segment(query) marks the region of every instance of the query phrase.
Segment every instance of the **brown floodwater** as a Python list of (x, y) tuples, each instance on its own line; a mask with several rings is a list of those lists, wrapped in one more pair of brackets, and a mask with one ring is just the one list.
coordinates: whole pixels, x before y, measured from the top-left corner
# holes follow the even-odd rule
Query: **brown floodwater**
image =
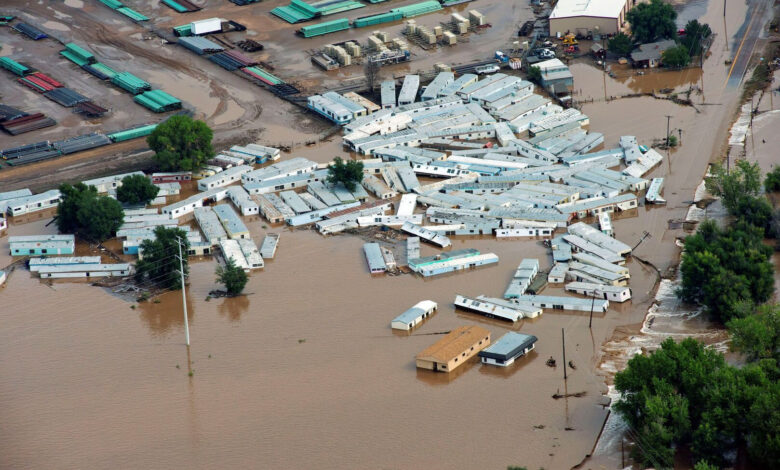
[[(492, 239), (456, 239), (454, 248), (471, 247), (500, 254), (500, 265), (428, 281), (410, 275), (373, 277), (367, 272), (358, 237), (345, 236), (325, 238), (309, 230), (272, 229), (283, 232), (277, 257), (251, 276), (246, 298), (204, 300), (215, 286), (212, 260), (193, 262), (188, 293), (193, 376), (188, 378), (180, 292), (169, 292), (136, 308), (105, 290), (80, 282), (41, 282), (24, 269), (15, 270), (0, 295), (5, 319), (1, 333), (3, 417), (6, 433), (2, 451), (4, 466), (45, 468), (168, 467), (179, 464), (202, 469), (228, 465), (273, 468), (362, 468), (366, 467), (499, 468), (515, 463), (561, 468), (569, 467), (589, 451), (606, 412), (594, 403), (604, 390), (601, 380), (588, 372), (609, 328), (632, 309), (624, 304), (594, 318), (594, 330), (587, 330), (588, 315), (549, 313), (511, 326), (452, 309), (455, 293), (500, 295), (522, 257), (538, 257), (549, 267), (548, 251), (537, 241), (499, 241)], [(450, 376), (415, 370), (413, 356), (439, 338), (436, 334), (464, 324), (482, 324), (497, 336), (510, 329), (538, 335), (537, 353), (519, 362), (518, 367), (500, 371), (472, 361)], [(440, 311), (410, 336), (392, 335), (388, 322), (399, 313), (423, 298), (439, 302)], [(560, 358), (560, 328), (567, 329), (567, 357), (579, 366), (564, 384), (561, 370), (545, 367), (544, 360), (551, 355)], [(642, 268), (632, 262), (632, 284), (638, 300), (646, 299), (652, 286), (643, 284)], [(54, 232), (42, 221), (10, 226), (10, 234)], [(496, 445), (504, 451), (462, 453), (464, 435), (475, 449)], [(552, 393), (587, 391), (586, 398), (555, 401)], [(248, 221), (256, 241), (265, 233), (262, 220)], [(6, 237), (0, 239), (3, 265), (8, 262)], [(424, 255), (437, 251), (426, 246)]]
[[(499, 265), (428, 280), (409, 275), (372, 277), (366, 268), (359, 236), (323, 237), (312, 231), (270, 226), (257, 217), (246, 219), (256, 243), (269, 230), (282, 233), (277, 256), (251, 275), (244, 298), (205, 300), (215, 287), (213, 259), (193, 260), (187, 294), (192, 348), (184, 347), (181, 293), (166, 292), (155, 302), (132, 304), (107, 290), (81, 281), (42, 282), (23, 269), (14, 271), (0, 293), (3, 326), (0, 330), (0, 419), (3, 423), (0, 465), (9, 468), (212, 468), (216, 467), (291, 468), (504, 468), (508, 465), (568, 469), (591, 452), (607, 413), (599, 403), (614, 371), (637, 346), (638, 334), (647, 334), (645, 315), (656, 296), (657, 272), (649, 263), (665, 272), (680, 252), (674, 241), (685, 232), (666, 228), (668, 219), (682, 218), (709, 161), (722, 149), (737, 92), (708, 83), (725, 83), (723, 40), (718, 38), (703, 72), (704, 93), (692, 96), (700, 111), (647, 97), (586, 104), (582, 110), (591, 117), (591, 129), (606, 134), (606, 149), (615, 145), (619, 135), (634, 134), (644, 145), (665, 134), (665, 114), (672, 115), (672, 129), (682, 128), (682, 145), (650, 176), (665, 176), (667, 207), (644, 207), (614, 219), (617, 238), (633, 246), (648, 231), (629, 263), (634, 300), (596, 315), (589, 330), (587, 314), (551, 312), (510, 326), (453, 309), (454, 294), (500, 296), (522, 258), (537, 257), (544, 268), (552, 265), (548, 250), (538, 241), (455, 237), (453, 249), (471, 247), (499, 254)], [(537, 351), (505, 370), (472, 362), (447, 375), (415, 370), (414, 355), (440, 338), (436, 334), (466, 324), (481, 324), (496, 337), (511, 329), (538, 336)], [(325, 161), (343, 153), (339, 137), (311, 146), (283, 121), (265, 123), (264, 141), (294, 143), (293, 155)], [(388, 321), (423, 298), (439, 302), (440, 311), (410, 335), (392, 334)], [(649, 327), (680, 335), (709, 328), (692, 313), (682, 323), (662, 314)], [(8, 234), (55, 233), (48, 214), (12, 220)], [(603, 83), (599, 70), (583, 63), (574, 67), (575, 83), (586, 82), (597, 99)], [(588, 467), (615, 466), (616, 441), (606, 441)], [(566, 329), (566, 356), (578, 366), (564, 383), (561, 362), (561, 328)], [(736, 31), (744, 16), (744, 6), (729, 4), (729, 31)], [(629, 83), (658, 80), (650, 74), (606, 83), (636, 93)], [(668, 79), (680, 88), (696, 82), (693, 70)], [(11, 262), (6, 236), (0, 238), (0, 268)], [(585, 397), (553, 400), (551, 394), (583, 392)], [(543, 364), (549, 355), (559, 359), (557, 370)], [(423, 256), (438, 251), (424, 245)], [(404, 255), (403, 247), (395, 246), (396, 255)], [(546, 295), (561, 291), (548, 287)]]

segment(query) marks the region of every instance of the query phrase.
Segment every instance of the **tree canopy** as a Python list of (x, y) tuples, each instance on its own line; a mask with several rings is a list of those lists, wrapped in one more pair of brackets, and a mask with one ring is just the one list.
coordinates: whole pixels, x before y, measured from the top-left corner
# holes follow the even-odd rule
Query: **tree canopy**
[(537, 66), (530, 66), (527, 71), (527, 79), (532, 82), (537, 84), (541, 83), (542, 75), (541, 69)]
[(679, 294), (684, 301), (702, 304), (714, 320), (724, 323), (733, 318), (746, 315), (746, 309), (740, 304), (747, 301), (756, 304), (763, 303), (769, 299), (774, 290), (773, 267), (769, 260), (772, 252), (771, 248), (763, 244), (763, 230), (741, 221), (726, 229), (720, 229), (714, 221), (705, 221), (700, 226), (696, 234), (686, 238), (681, 267), (682, 282)]
[(132, 205), (137, 204), (146, 204), (157, 196), (160, 188), (152, 183), (148, 177), (138, 174), (130, 175), (122, 179), (122, 185), (117, 188), (117, 199), (121, 202)]
[(680, 68), (684, 67), (690, 63), (691, 57), (686, 47), (682, 45), (677, 45), (662, 52), (662, 62), (665, 67), (670, 68)]
[(248, 280), (248, 276), (244, 270), (236, 265), (233, 258), (228, 258), (225, 266), (218, 265), (216, 269), (217, 282), (224, 285), (228, 293), (232, 295), (240, 294), (243, 290)]
[(611, 52), (615, 54), (622, 55), (628, 55), (633, 48), (633, 44), (629, 36), (622, 32), (619, 32), (612, 38), (608, 42), (607, 48)]
[(680, 40), (681, 45), (684, 46), (691, 56), (696, 56), (701, 54), (703, 41), (712, 34), (711, 28), (706, 24), (700, 23), (695, 19), (687, 22), (685, 29), (685, 35), (682, 36)]
[(185, 277), (188, 275), (188, 255), (189, 243), (185, 232), (181, 229), (159, 226), (154, 229), (155, 239), (143, 241), (140, 246), (142, 257), (136, 264), (136, 279), (140, 282), (150, 283), (165, 289), (177, 289), (181, 287), (179, 268), (180, 270), (178, 239), (182, 241), (181, 251)]
[[(766, 233), (772, 234), (773, 210), (766, 198), (762, 193), (761, 182), (761, 172), (757, 162), (752, 164), (744, 160), (738, 160), (735, 167), (729, 171), (718, 165), (714, 167), (711, 177), (707, 178), (706, 183), (707, 188), (710, 193), (721, 198), (722, 202), (728, 213), (738, 219), (760, 228)], [(765, 180), (765, 186), (770, 178), (771, 172)]]
[(776, 467), (780, 458), (780, 414), (776, 406), (780, 397), (776, 363), (750, 364), (740, 369), (727, 364), (722, 355), (689, 337), (678, 343), (670, 338), (661, 343), (661, 348), (648, 355), (636, 355), (628, 363), (626, 369), (616, 374), (615, 385), (621, 396), (614, 406), (629, 426), (634, 443), (633, 456), (643, 464), (657, 468), (669, 468), (673, 466), (675, 448), (687, 445), (690, 449), (695, 462), (705, 461), (718, 466), (726, 465), (742, 443), (746, 443), (751, 459), (762, 468)]
[(705, 182), (707, 190), (715, 196), (720, 197), (725, 208), (733, 215), (738, 213), (738, 207), (740, 198), (747, 196), (758, 196), (761, 192), (761, 172), (758, 163), (752, 164), (745, 160), (738, 160), (734, 168), (729, 170), (720, 165), (714, 165), (711, 172), (712, 176), (707, 178)]
[(335, 157), (334, 162), (328, 168), (328, 182), (332, 184), (342, 183), (349, 191), (354, 191), (356, 187), (363, 179), (363, 163), (357, 160), (351, 160), (345, 161), (340, 157)]
[(775, 166), (772, 171), (768, 172), (766, 176), (764, 181), (764, 185), (766, 192), (771, 192), (780, 191), (780, 166)]
[(117, 201), (107, 196), (99, 196), (97, 190), (94, 186), (89, 186), (79, 183), (74, 186), (69, 184), (62, 184), (59, 189), (62, 195), (62, 199), (58, 207), (56, 223), (60, 232), (67, 233), (73, 233), (87, 240), (95, 242), (101, 242), (113, 236), (117, 229), (122, 225), (124, 218), (122, 207)]
[(761, 305), (755, 314), (740, 318), (731, 320), (727, 325), (732, 336), (731, 348), (742, 353), (751, 361), (763, 359), (771, 359), (780, 362), (780, 304)]
[(676, 34), (676, 25), (675, 20), (677, 15), (672, 6), (660, 0), (652, 0), (648, 3), (639, 3), (626, 14), (626, 18), (630, 25), (633, 36), (636, 41), (640, 43), (647, 43), (667, 38), (674, 38)]
[(380, 66), (378, 62), (369, 60), (364, 63), (364, 74), (369, 92), (373, 95), (375, 92), (377, 84), (381, 79), (380, 70)]
[(213, 136), (212, 130), (203, 121), (195, 120), (185, 115), (176, 115), (158, 125), (152, 133), (146, 138), (150, 147), (155, 153), (154, 159), (162, 171), (191, 171), (198, 168), (215, 154), (211, 144)]

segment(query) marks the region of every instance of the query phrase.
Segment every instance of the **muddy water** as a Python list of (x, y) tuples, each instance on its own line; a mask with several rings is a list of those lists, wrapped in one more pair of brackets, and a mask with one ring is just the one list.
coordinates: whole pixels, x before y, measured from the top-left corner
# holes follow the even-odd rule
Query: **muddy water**
[[(752, 107), (759, 112), (754, 117), (747, 133), (745, 145), (745, 155), (748, 160), (758, 162), (764, 172), (770, 171), (773, 167), (780, 164), (780, 155), (777, 150), (780, 145), (780, 135), (777, 131), (780, 125), (780, 95), (776, 88), (767, 91), (759, 96), (754, 97)], [(775, 84), (780, 78), (780, 72), (775, 72)]]
[[(608, 329), (632, 308), (625, 304), (595, 318), (592, 334), (587, 328), (588, 315), (547, 313), (540, 318), (511, 326), (452, 310), (454, 293), (500, 295), (522, 257), (537, 257), (549, 266), (548, 251), (537, 242), (457, 239), (454, 248), (473, 247), (501, 255), (499, 266), (428, 281), (410, 276), (372, 277), (367, 273), (359, 239), (352, 237), (324, 238), (308, 230), (273, 229), (283, 232), (277, 258), (269, 261), (264, 272), (252, 274), (245, 299), (204, 301), (213, 287), (213, 261), (193, 262), (189, 302), (194, 377), (186, 377), (187, 356), (182, 343), (181, 297), (177, 291), (161, 295), (161, 303), (143, 303), (133, 311), (128, 303), (83, 282), (55, 282), (49, 287), (22, 270), (15, 271), (1, 294), (5, 313), (2, 332), (3, 418), (9, 437), (4, 443), (4, 460), (10, 467), (63, 468), (104, 468), (124, 463), (139, 467), (166, 468), (176, 464), (206, 469), (224, 465), (300, 468), (316, 465), (327, 468), (499, 468), (515, 463), (566, 469), (588, 452), (605, 414), (595, 403), (604, 386), (587, 370)], [(482, 324), (496, 336), (512, 328), (540, 337), (536, 353), (506, 372), (471, 362), (450, 376), (416, 371), (412, 357), (437, 339), (433, 334), (465, 324)], [(411, 336), (392, 335), (387, 323), (396, 315), (424, 297), (437, 301), (442, 309)], [(564, 385), (561, 372), (543, 365), (550, 354), (559, 358), (561, 327), (567, 330), (567, 356), (579, 367)], [(11, 226), (10, 234), (40, 232), (45, 221)], [(588, 392), (585, 398), (554, 401), (549, 395), (564, 390)], [(647, 292), (640, 266), (631, 264), (635, 292)], [(256, 241), (264, 234), (263, 222), (258, 219), (248, 222)], [(491, 452), (462, 452), (464, 435), (475, 449), (491, 447)], [(8, 262), (6, 237), (0, 240), (3, 266)], [(437, 251), (426, 246), (424, 255)], [(436, 447), (427, 438), (436, 435)]]
[[(472, 247), (499, 254), (500, 265), (433, 280), (405, 277), (370, 277), (356, 237), (322, 237), (308, 230), (270, 229), (283, 233), (277, 257), (251, 276), (246, 298), (204, 301), (214, 286), (214, 261), (192, 262), (188, 307), (193, 345), (191, 352), (193, 376), (187, 377), (188, 357), (183, 344), (181, 297), (177, 291), (161, 295), (160, 302), (131, 305), (103, 290), (78, 282), (42, 283), (23, 270), (16, 270), (0, 293), (4, 328), (0, 329), (0, 396), (6, 437), (1, 445), (4, 466), (42, 468), (190, 467), (333, 468), (502, 468), (509, 464), (568, 469), (590, 451), (606, 413), (597, 403), (606, 378), (620, 363), (612, 357), (638, 350), (633, 341), (654, 298), (655, 269), (634, 259), (630, 263), (634, 301), (595, 316), (592, 331), (586, 314), (545, 313), (542, 317), (509, 327), (452, 309), (455, 293), (500, 295), (522, 257), (538, 257), (546, 268), (552, 261), (539, 242), (456, 238), (455, 248)], [(652, 176), (667, 175), (667, 208), (643, 208), (614, 222), (618, 238), (634, 245), (646, 230), (650, 235), (635, 252), (664, 271), (676, 257), (675, 237), (684, 234), (666, 229), (667, 219), (682, 217), (710, 157), (716, 154), (728, 123), (721, 108), (702, 106), (700, 113), (649, 97), (586, 105), (593, 130), (604, 132), (611, 147), (619, 135), (633, 133), (644, 143), (664, 134), (665, 119), (657, 123), (658, 115), (673, 114), (673, 125), (683, 129), (683, 145)], [(539, 336), (536, 353), (506, 371), (470, 363), (448, 376), (415, 370), (412, 357), (439, 338), (433, 334), (465, 324), (482, 324), (496, 337), (511, 328)], [(387, 322), (414, 303), (427, 297), (440, 303), (440, 311), (410, 336), (392, 335)], [(564, 384), (561, 367), (549, 370), (543, 361), (552, 354), (560, 360), (560, 328), (567, 330), (567, 355), (578, 367)], [(310, 147), (296, 147), (294, 153), (325, 161), (341, 148), (339, 138)], [(41, 233), (48, 218), (12, 225), (9, 234)], [(704, 90), (701, 100), (727, 108), (735, 93)], [(295, 139), (296, 131), (283, 123), (270, 123), (266, 138)], [(555, 401), (549, 397), (556, 392), (588, 392), (584, 398)], [(724, 78), (717, 58), (704, 68), (705, 77)], [(267, 230), (257, 218), (248, 224), (257, 242)], [(6, 237), (0, 238), (0, 267), (9, 263)], [(602, 455), (614, 456), (615, 447), (607, 445)], [(600, 344), (611, 339), (603, 359)], [(425, 246), (423, 255), (437, 252)]]

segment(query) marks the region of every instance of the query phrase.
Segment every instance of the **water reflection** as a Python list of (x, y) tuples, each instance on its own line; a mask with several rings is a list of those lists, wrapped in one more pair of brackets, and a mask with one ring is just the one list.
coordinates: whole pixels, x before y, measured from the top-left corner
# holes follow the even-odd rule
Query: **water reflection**
[(574, 87), (581, 100), (603, 100), (605, 95), (613, 97), (619, 97), (627, 94), (652, 93), (664, 89), (686, 90), (702, 80), (703, 74), (703, 69), (699, 67), (691, 67), (681, 70), (669, 70), (661, 68), (653, 69), (634, 69), (629, 64), (622, 65), (613, 63), (609, 65), (613, 75), (604, 77), (604, 72), (591, 59), (584, 59), (573, 63), (570, 67), (574, 75), (575, 83)]
[(420, 381), (432, 386), (447, 385), (472, 369), (476, 365), (482, 362), (476, 354), (451, 372), (436, 372), (426, 369), (416, 368), (416, 378)]
[(514, 363), (506, 367), (482, 364), (479, 369), (479, 373), (485, 375), (505, 379), (509, 378), (516, 374), (517, 372), (526, 367), (534, 360), (538, 359), (538, 352), (534, 349), (523, 356), (516, 359)]
[(698, 67), (691, 67), (682, 70), (650, 69), (632, 69), (628, 66), (620, 66), (620, 68), (613, 67), (615, 78), (618, 82), (624, 83), (633, 91), (640, 93), (649, 93), (667, 88), (676, 89), (683, 86), (695, 84), (701, 80), (703, 73), (703, 69)]
[(248, 295), (242, 295), (236, 297), (226, 298), (219, 304), (217, 308), (220, 315), (226, 317), (233, 322), (240, 321), (241, 315), (247, 311), (249, 306), (250, 301)]
[[(140, 318), (147, 326), (153, 338), (160, 338), (167, 337), (172, 333), (183, 329), (184, 320), (182, 311), (181, 298), (181, 292), (177, 290), (168, 292), (147, 301), (137, 304), (137, 310), (140, 310)], [(193, 325), (194, 313), (194, 306), (191, 295), (187, 295), (187, 302), (188, 320), (191, 326)], [(182, 330), (182, 342), (184, 340)]]

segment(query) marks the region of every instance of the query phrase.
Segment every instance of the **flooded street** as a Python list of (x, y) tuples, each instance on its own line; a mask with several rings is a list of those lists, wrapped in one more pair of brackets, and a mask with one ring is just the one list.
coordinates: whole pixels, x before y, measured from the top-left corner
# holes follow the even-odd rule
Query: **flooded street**
[[(499, 265), (427, 280), (413, 275), (370, 276), (361, 250), (364, 239), (350, 235), (324, 237), (311, 230), (270, 227), (259, 217), (244, 218), (256, 243), (269, 231), (282, 234), (276, 257), (251, 275), (243, 297), (206, 300), (216, 286), (213, 258), (191, 259), (187, 302), (192, 348), (185, 348), (180, 291), (165, 292), (154, 301), (134, 303), (85, 282), (42, 282), (24, 268), (16, 269), (0, 292), (0, 419), (3, 423), (0, 467), (45, 469), (172, 468), (360, 469), (364, 468), (501, 469), (509, 465), (569, 469), (591, 453), (607, 416), (601, 395), (613, 396), (612, 377), (634, 353), (656, 346), (667, 335), (695, 335), (722, 349), (725, 337), (692, 309), (678, 303), (673, 293), (679, 246), (674, 242), (687, 233), (668, 224), (684, 218), (708, 164), (723, 155), (740, 90), (727, 86), (726, 41), (732, 38), (721, 23), (722, 3), (691, 2), (698, 8), (706, 4), (704, 18), (718, 35), (705, 68), (637, 75), (631, 70), (617, 70), (614, 80), (589, 63), (575, 63), (571, 69), (592, 131), (605, 133), (605, 148), (614, 148), (620, 135), (634, 135), (646, 146), (665, 135), (668, 114), (675, 133), (680, 128), (682, 144), (648, 177), (665, 176), (665, 207), (642, 207), (615, 216), (613, 223), (618, 240), (637, 247), (629, 263), (633, 300), (594, 314), (592, 330), (587, 313), (551, 311), (513, 325), (454, 310), (455, 294), (500, 296), (522, 258), (539, 258), (542, 270), (553, 264), (549, 251), (539, 240), (498, 240), (488, 237), (453, 237), (453, 249), (472, 248), (499, 255)], [(312, 117), (297, 113), (259, 121), (263, 100), (254, 111), (240, 104), (253, 99), (205, 80), (179, 92), (204, 102), (203, 114), (229, 127), (239, 120), (256, 120), (249, 133), (262, 135), (264, 143), (295, 145), (284, 157), (299, 156), (324, 162), (344, 153), (339, 135), (307, 147), (314, 133), (299, 132)], [(489, 329), (495, 339), (510, 329), (537, 336), (536, 350), (507, 369), (481, 365), (475, 358), (449, 375), (415, 369), (414, 356), (454, 328), (475, 323)], [(755, 121), (755, 157), (766, 168), (776, 163), (778, 113), (768, 110)], [(582, 468), (618, 468), (621, 426), (612, 414), (594, 455)], [(391, 332), (389, 320), (424, 298), (439, 303), (439, 311), (409, 336)], [(51, 212), (11, 221), (8, 235), (56, 233)], [(691, 107), (647, 96), (604, 101), (604, 96), (645, 93), (662, 88), (686, 89), (693, 86)], [(747, 4), (728, 2), (727, 31), (737, 32), (745, 18)], [(264, 15), (245, 19), (266, 36), (280, 24)], [(565, 329), (566, 357), (578, 367), (563, 380), (560, 330)], [(7, 235), (0, 238), (0, 268), (11, 263)], [(299, 52), (289, 71), (308, 68)], [(581, 398), (553, 399), (552, 394), (585, 392)], [(178, 72), (152, 72), (161, 82)], [(559, 360), (557, 369), (544, 365), (550, 355)], [(486, 36), (484, 48), (504, 39)], [(543, 294), (562, 294), (561, 288), (547, 287)], [(395, 244), (396, 257), (405, 258), (404, 248)], [(424, 244), (422, 256), (439, 252)], [(224, 10), (241, 11), (224, 1)]]

